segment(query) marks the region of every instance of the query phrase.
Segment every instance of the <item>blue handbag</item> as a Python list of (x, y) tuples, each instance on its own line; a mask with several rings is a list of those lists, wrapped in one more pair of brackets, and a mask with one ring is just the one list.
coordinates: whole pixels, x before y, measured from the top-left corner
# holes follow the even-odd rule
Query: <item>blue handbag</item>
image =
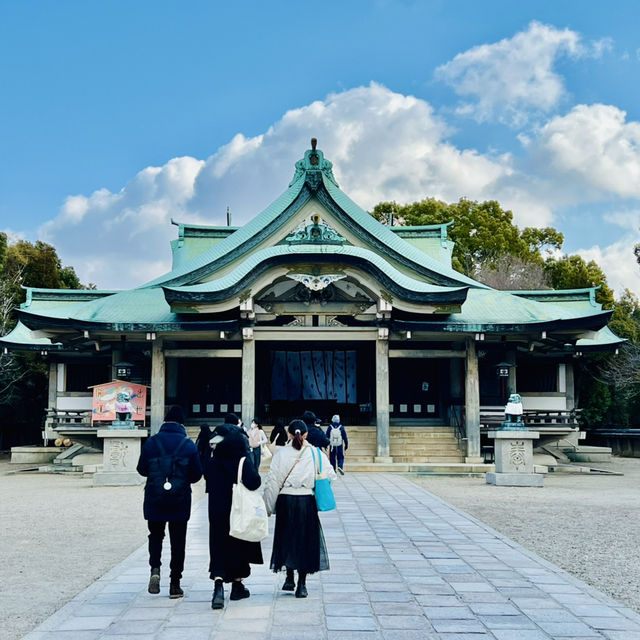
[(322, 471), (322, 455), (318, 450), (318, 462), (316, 466), (315, 447), (312, 447), (312, 453), (314, 460), (314, 465), (316, 472), (314, 490), (318, 511), (329, 511), (336, 508), (335, 498), (331, 486), (330, 481)]

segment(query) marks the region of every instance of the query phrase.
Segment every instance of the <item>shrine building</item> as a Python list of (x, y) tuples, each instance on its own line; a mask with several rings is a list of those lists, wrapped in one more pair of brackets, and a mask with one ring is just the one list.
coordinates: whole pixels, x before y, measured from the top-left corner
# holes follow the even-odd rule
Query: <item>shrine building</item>
[(124, 291), (27, 289), (27, 299), (17, 312), (19, 323), (0, 343), (2, 349), (39, 351), (49, 364), (49, 393), (45, 437), (88, 437), (97, 427), (90, 421), (92, 386), (120, 378), (151, 387), (147, 424), (153, 434), (160, 427), (167, 405), (178, 404), (185, 409), (188, 425), (217, 424), (228, 411), (238, 412), (247, 423), (256, 415), (264, 425), (293, 418), (309, 408), (326, 422), (337, 412), (347, 427), (362, 425), (375, 433), (371, 461), (392, 462), (394, 429), (413, 429), (414, 442), (443, 427), (456, 432), (466, 462), (480, 462), (482, 428), (491, 412), (504, 406), (508, 393), (519, 392), (526, 412), (556, 426), (554, 433), (575, 429), (574, 361), (587, 351), (613, 349), (621, 342), (606, 326), (612, 314), (595, 302), (595, 289), (574, 290), (498, 291), (455, 271), (451, 265), (453, 243), (447, 236), (448, 224), (412, 227), (382, 225), (339, 189), (330, 163), (313, 143), (299, 161), (287, 190), (243, 227), (202, 226), (175, 222), (178, 238), (171, 243), (173, 258), (171, 271), (142, 286)]

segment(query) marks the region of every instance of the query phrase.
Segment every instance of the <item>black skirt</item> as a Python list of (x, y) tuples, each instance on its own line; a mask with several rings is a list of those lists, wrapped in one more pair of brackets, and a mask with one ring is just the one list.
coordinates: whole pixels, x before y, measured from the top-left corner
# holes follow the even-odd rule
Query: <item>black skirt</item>
[(329, 569), (329, 561), (321, 525), (314, 495), (294, 495), (280, 494), (277, 500), (275, 513), (276, 517), (273, 545), (270, 567), (275, 572), (288, 568), (307, 573), (311, 573)]

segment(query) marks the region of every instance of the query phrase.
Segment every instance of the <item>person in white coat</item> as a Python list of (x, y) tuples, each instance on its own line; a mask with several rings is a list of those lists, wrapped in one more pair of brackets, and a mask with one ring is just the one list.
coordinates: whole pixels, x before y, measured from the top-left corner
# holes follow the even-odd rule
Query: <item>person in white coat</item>
[[(276, 519), (270, 568), (274, 573), (286, 568), (286, 578), (282, 588), (285, 591), (294, 591), (297, 598), (307, 598), (306, 576), (310, 573), (329, 569), (329, 561), (314, 494), (316, 467), (313, 454), (322, 456), (322, 467), (332, 481), (336, 475), (325, 454), (316, 448), (312, 454), (313, 447), (306, 442), (307, 426), (302, 420), (293, 420), (288, 427), (289, 444), (277, 450), (272, 460), (270, 469), (265, 482), (264, 499), (269, 514), (275, 513)], [(294, 582), (294, 571), (298, 571), (298, 583)]]

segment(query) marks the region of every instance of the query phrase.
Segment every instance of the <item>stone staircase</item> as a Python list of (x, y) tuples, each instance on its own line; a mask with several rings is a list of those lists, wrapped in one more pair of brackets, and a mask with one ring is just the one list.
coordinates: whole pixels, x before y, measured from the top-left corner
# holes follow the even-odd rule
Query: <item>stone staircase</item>
[[(349, 448), (345, 457), (345, 470), (350, 471), (383, 471), (437, 473), (481, 473), (493, 469), (493, 465), (469, 465), (464, 462), (464, 451), (459, 448), (453, 427), (445, 425), (433, 426), (390, 426), (390, 453), (393, 459), (393, 464), (374, 464), (377, 446), (375, 426), (347, 426), (349, 441)], [(199, 428), (187, 427), (189, 436), (196, 439)], [(272, 426), (265, 426), (266, 433), (270, 436)], [(261, 469), (268, 469), (268, 462), (261, 464)]]
[(390, 426), (390, 454), (395, 463), (459, 463), (464, 462), (464, 454), (460, 449), (452, 426), (424, 426), (420, 427)]
[[(464, 461), (464, 453), (460, 450), (452, 426), (390, 426), (390, 453), (395, 463), (460, 463)], [(372, 463), (376, 453), (376, 426), (371, 426), (348, 427), (349, 447), (346, 458), (348, 463)]]

